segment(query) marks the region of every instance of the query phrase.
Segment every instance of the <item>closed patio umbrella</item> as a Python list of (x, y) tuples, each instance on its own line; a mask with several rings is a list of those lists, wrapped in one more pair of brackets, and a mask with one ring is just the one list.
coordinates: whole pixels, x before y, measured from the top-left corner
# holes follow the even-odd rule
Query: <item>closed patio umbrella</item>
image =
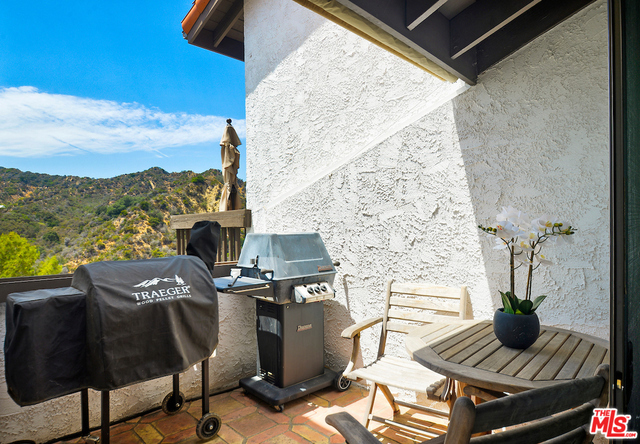
[(240, 198), (237, 187), (237, 173), (239, 166), (240, 153), (236, 147), (242, 144), (231, 124), (232, 120), (227, 118), (227, 125), (224, 130), (222, 138), (220, 143), (221, 149), (222, 166), (224, 181), (224, 186), (220, 200), (219, 211), (235, 210), (240, 209)]

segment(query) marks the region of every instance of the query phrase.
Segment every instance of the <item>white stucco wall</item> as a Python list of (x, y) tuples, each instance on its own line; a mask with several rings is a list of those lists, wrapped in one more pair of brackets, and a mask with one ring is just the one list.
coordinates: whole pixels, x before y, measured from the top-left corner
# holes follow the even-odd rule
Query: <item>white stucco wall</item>
[[(214, 391), (237, 386), (239, 379), (255, 374), (256, 343), (254, 313), (255, 302), (245, 297), (229, 297), (222, 294), (219, 298), (219, 343), (214, 357), (209, 360), (210, 376), (210, 389)], [(81, 431), (80, 397), (79, 393), (58, 398), (32, 406), (20, 407), (8, 396), (4, 370), (4, 354), (0, 354), (0, 444), (6, 444), (14, 441), (30, 439), (38, 443), (45, 442)], [(160, 407), (163, 399), (172, 389), (172, 378), (169, 376), (133, 385), (110, 392), (110, 413), (112, 422), (125, 418), (135, 416), (143, 412)], [(199, 398), (201, 394), (201, 367), (198, 363), (197, 370), (193, 367), (180, 375), (180, 389), (187, 399)], [(100, 392), (89, 390), (90, 427), (100, 427)], [(0, 342), (4, 344), (6, 329), (5, 319), (6, 303), (0, 305)]]
[[(477, 228), (477, 224), (492, 224), (501, 206), (513, 205), (532, 214), (550, 213), (578, 227), (574, 245), (545, 251), (558, 265), (535, 271), (533, 293), (550, 295), (537, 312), (543, 323), (608, 337), (609, 301), (609, 243), (607, 25), (605, 1), (596, 2), (484, 73), (476, 86), (444, 83), (288, 0), (245, 0), (245, 38), (247, 101), (247, 207), (252, 209), (255, 232), (319, 231), (333, 259), (341, 262), (336, 280), (336, 300), (326, 303), (325, 338), (328, 365), (341, 369), (348, 360), (350, 345), (338, 335), (349, 324), (380, 313), (383, 287), (386, 278), (454, 285), (468, 284), (475, 318), (489, 320), (500, 305), (499, 291), (508, 289), (508, 260)], [(377, 333), (362, 338), (366, 361), (377, 351)]]

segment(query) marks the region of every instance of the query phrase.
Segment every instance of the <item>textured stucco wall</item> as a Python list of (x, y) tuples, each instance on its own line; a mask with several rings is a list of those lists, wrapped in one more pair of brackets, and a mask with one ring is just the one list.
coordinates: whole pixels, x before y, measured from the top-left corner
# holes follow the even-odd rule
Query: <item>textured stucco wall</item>
[[(220, 333), (216, 356), (210, 359), (210, 389), (214, 391), (237, 386), (239, 379), (255, 374), (256, 343), (254, 313), (255, 302), (245, 297), (230, 297), (222, 295), (219, 299)], [(0, 444), (4, 444), (23, 439), (29, 439), (41, 443), (81, 431), (80, 393), (58, 398), (32, 406), (20, 407), (8, 396), (4, 370), (4, 354), (0, 354)], [(172, 389), (172, 378), (169, 376), (115, 390), (110, 392), (110, 407), (111, 421), (134, 416), (142, 412), (160, 407), (163, 399)], [(188, 399), (200, 397), (201, 391), (201, 372), (199, 363), (196, 371), (193, 367), (180, 375), (180, 389)], [(100, 427), (100, 393), (89, 389), (90, 423), (91, 427)], [(6, 304), (0, 304), (0, 342), (4, 344), (6, 329), (5, 316)]]
[[(348, 360), (350, 345), (338, 335), (349, 324), (380, 313), (384, 283), (387, 278), (455, 285), (468, 284), (475, 318), (489, 319), (499, 304), (498, 290), (508, 288), (507, 258), (475, 227), (493, 222), (501, 206), (513, 205), (533, 214), (550, 212), (580, 228), (573, 245), (546, 251), (558, 264), (535, 271), (534, 293), (550, 295), (538, 312), (543, 323), (608, 337), (608, 123), (606, 2), (599, 0), (483, 74), (476, 86), (443, 83), (288, 0), (245, 0), (245, 39), (247, 99), (247, 206), (252, 209), (255, 232), (319, 231), (333, 259), (341, 261), (335, 284), (336, 299), (325, 304), (325, 340), (328, 365), (341, 369)], [(365, 360), (372, 358), (377, 349), (377, 331), (362, 338)], [(397, 340), (396, 353), (404, 353), (402, 343)]]

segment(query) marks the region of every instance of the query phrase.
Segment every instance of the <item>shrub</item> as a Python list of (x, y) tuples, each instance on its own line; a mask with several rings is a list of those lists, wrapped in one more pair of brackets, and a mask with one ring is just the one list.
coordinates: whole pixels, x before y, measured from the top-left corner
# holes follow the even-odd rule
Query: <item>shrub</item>
[(155, 228), (162, 224), (162, 220), (158, 217), (154, 216), (150, 216), (152, 217), (149, 217), (148, 222), (151, 227)]
[(156, 248), (151, 251), (151, 257), (156, 258), (165, 257), (166, 255), (165, 253), (157, 248)]
[(43, 217), (45, 224), (49, 227), (54, 227), (58, 225), (59, 225), (59, 221), (56, 217), (56, 216), (50, 213), (45, 213)]
[(205, 179), (202, 175), (198, 175), (194, 177), (191, 180), (192, 183), (198, 185), (204, 184), (206, 183)]
[(43, 239), (48, 242), (51, 243), (58, 243), (60, 240), (58, 234), (54, 231), (49, 231), (43, 235)]
[[(109, 206), (107, 210), (107, 214), (111, 217), (116, 217), (123, 214), (121, 213), (134, 203), (134, 199), (130, 196), (124, 196)], [(126, 216), (126, 211), (125, 214)]]

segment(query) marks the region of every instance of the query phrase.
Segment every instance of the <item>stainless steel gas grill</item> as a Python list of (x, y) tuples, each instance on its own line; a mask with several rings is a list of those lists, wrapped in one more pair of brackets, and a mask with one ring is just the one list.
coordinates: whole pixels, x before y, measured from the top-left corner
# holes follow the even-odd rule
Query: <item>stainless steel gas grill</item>
[(281, 410), (285, 403), (320, 389), (333, 385), (340, 390), (347, 390), (350, 382), (337, 373), (324, 367), (324, 314), (322, 301), (336, 297), (333, 285), (337, 263), (332, 262), (319, 233), (277, 234), (247, 234), (236, 270), (232, 268), (232, 275), (214, 279), (217, 290), (224, 293), (250, 296), (256, 298), (256, 315), (258, 350), (258, 375), (240, 380), (240, 385), (248, 392)]

